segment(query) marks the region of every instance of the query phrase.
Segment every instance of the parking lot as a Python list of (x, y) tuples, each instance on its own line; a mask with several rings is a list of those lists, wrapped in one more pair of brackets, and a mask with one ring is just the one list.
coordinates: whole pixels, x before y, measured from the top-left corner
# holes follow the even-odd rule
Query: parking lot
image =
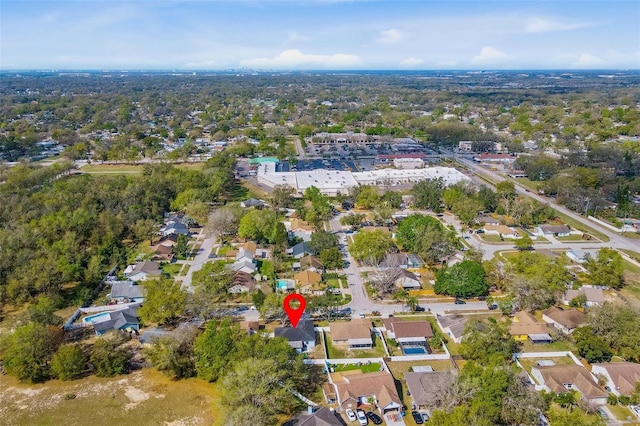
[(374, 167), (374, 159), (345, 160), (337, 159), (327, 159), (323, 160), (317, 159), (312, 159), (310, 160), (299, 160), (294, 166), (290, 165), (289, 161), (285, 160), (277, 164), (276, 169), (279, 172), (294, 171), (304, 171), (320, 169), (326, 169), (342, 171), (353, 171), (351, 172), (372, 170)]

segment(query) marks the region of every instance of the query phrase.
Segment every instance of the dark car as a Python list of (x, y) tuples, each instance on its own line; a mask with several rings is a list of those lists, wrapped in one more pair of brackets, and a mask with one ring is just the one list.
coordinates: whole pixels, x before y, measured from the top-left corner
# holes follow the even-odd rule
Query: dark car
[(370, 411), (366, 413), (366, 415), (373, 423), (377, 425), (382, 424), (382, 422), (383, 422), (381, 417), (371, 411)]
[(490, 310), (494, 310), (498, 308), (499, 307), (498, 304), (494, 303), (488, 306), (489, 311)]
[(422, 417), (420, 413), (416, 411), (412, 411), (411, 414), (416, 424), (423, 424), (424, 422)]
[(453, 303), (461, 305), (462, 304), (466, 304), (466, 302), (462, 300), (458, 300), (458, 299)]
[(425, 310), (425, 308), (421, 306), (417, 305), (415, 308), (415, 311), (418, 312), (424, 312)]

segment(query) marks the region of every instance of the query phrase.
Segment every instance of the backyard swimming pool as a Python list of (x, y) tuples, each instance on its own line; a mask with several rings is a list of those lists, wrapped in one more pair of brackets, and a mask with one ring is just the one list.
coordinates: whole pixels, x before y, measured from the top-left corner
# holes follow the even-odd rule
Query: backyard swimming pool
[(102, 322), (110, 319), (110, 313), (108, 312), (104, 312), (92, 315), (91, 315), (84, 318), (83, 321), (86, 324), (93, 324)]
[(427, 353), (425, 347), (415, 346), (413, 347), (403, 347), (402, 350), (404, 355), (420, 355), (425, 354)]

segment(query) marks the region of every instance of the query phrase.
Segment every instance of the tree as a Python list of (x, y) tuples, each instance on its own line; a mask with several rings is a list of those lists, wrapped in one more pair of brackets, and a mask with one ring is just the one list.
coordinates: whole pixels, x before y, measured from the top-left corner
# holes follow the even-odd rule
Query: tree
[(252, 302), (256, 309), (260, 310), (266, 298), (266, 296), (263, 291), (259, 288), (256, 292), (252, 293), (251, 298), (252, 298)]
[(401, 207), (402, 203), (402, 194), (397, 191), (386, 191), (383, 195), (381, 200), (384, 204), (393, 209), (397, 209)]
[(527, 234), (526, 233), (521, 237), (516, 239), (515, 242), (515, 247), (519, 250), (523, 251), (524, 250), (530, 250), (533, 246), (533, 241), (531, 237)]
[(485, 281), (485, 275), (484, 270), (481, 264), (473, 261), (465, 260), (451, 267), (440, 270), (436, 275), (436, 281), (434, 285), (434, 290), (436, 294), (444, 294), (457, 297), (467, 297), (480, 296), (488, 294), (488, 288)]
[(189, 237), (183, 234), (179, 234), (176, 243), (173, 247), (173, 251), (175, 255), (179, 258), (185, 259), (189, 253), (189, 249), (188, 245)]
[(105, 377), (109, 377), (124, 373), (127, 371), (130, 355), (127, 349), (121, 346), (124, 341), (123, 335), (114, 332), (101, 337), (97, 340), (92, 349), (90, 360), (95, 369), (98, 376)]
[(269, 241), (274, 234), (274, 228), (278, 221), (274, 212), (269, 210), (251, 210), (241, 218), (238, 231), (238, 235), (243, 238), (254, 240), (260, 242)]
[(359, 227), (365, 219), (366, 215), (358, 213), (352, 213), (347, 215), (340, 218), (340, 224), (344, 226), (350, 226), (353, 228)]
[(226, 206), (215, 210), (209, 214), (205, 228), (205, 232), (208, 236), (212, 236), (216, 240), (220, 237), (226, 235), (231, 235), (237, 233), (239, 225), (243, 212), (239, 207), (235, 208)]
[(601, 306), (595, 306), (590, 308), (588, 312), (587, 321), (585, 325), (590, 326), (593, 330), (594, 335), (598, 336), (605, 340), (615, 354), (631, 362), (640, 362), (640, 309), (636, 306), (625, 304), (614, 304), (606, 302)]
[(574, 409), (570, 411), (552, 408), (548, 414), (548, 418), (551, 424), (555, 426), (573, 426), (577, 425), (586, 426), (604, 426), (607, 424), (601, 417), (587, 416), (585, 412), (579, 409)]
[(154, 340), (151, 347), (144, 350), (147, 358), (153, 367), (173, 379), (178, 379), (187, 378), (193, 376), (195, 372), (195, 363), (193, 346), (194, 332), (188, 335), (177, 338), (171, 337), (162, 337)]
[(430, 209), (437, 213), (441, 212), (442, 197), (444, 190), (444, 181), (439, 177), (438, 179), (420, 181), (413, 186), (411, 193), (414, 198), (413, 203), (417, 208), (424, 209)]
[(380, 198), (377, 187), (369, 185), (365, 185), (360, 187), (355, 201), (357, 207), (364, 209), (371, 209), (376, 206), (380, 204)]
[(175, 322), (185, 309), (186, 299), (186, 294), (181, 288), (181, 284), (171, 279), (160, 279), (144, 280), (143, 285), (145, 289), (145, 298), (143, 304), (137, 312), (144, 323), (156, 323), (162, 325)]
[(86, 369), (88, 358), (81, 349), (79, 345), (73, 344), (68, 344), (60, 347), (56, 353), (53, 356), (51, 363), (51, 371), (53, 376), (61, 380), (71, 380), (80, 378)]
[(338, 247), (339, 241), (337, 235), (329, 232), (322, 231), (312, 233), (309, 243), (310, 248), (314, 251), (315, 254), (319, 254), (323, 251), (329, 249)]
[(349, 250), (351, 254), (356, 261), (369, 261), (377, 263), (382, 260), (393, 246), (393, 243), (391, 237), (388, 233), (381, 230), (376, 230), (374, 231), (366, 231), (357, 233), (353, 239), (353, 243), (350, 245)]
[(226, 318), (221, 321), (215, 320), (208, 322), (205, 331), (196, 338), (194, 345), (195, 365), (198, 376), (210, 382), (218, 380), (232, 363), (235, 359), (234, 354), (237, 343), (242, 339), (242, 332), (237, 324), (232, 323), (230, 319)]
[(613, 354), (609, 345), (602, 337), (595, 335), (592, 327), (586, 326), (585, 326), (574, 329), (573, 336), (580, 356), (586, 359), (589, 363), (606, 362), (610, 361)]
[(262, 424), (269, 425), (278, 423), (277, 416), (283, 414), (290, 414), (297, 408), (297, 404), (292, 394), (293, 384), (289, 377), (287, 366), (278, 364), (275, 360), (248, 358), (238, 362), (233, 369), (225, 377), (223, 381), (222, 403), (230, 412), (229, 416), (234, 419), (241, 418), (243, 423), (248, 420), (246, 410), (240, 407), (255, 406), (249, 413), (253, 416), (251, 424)]
[(41, 324), (37, 323), (32, 323), (17, 328), (13, 334), (9, 335), (3, 343), (3, 349), (2, 353), (3, 363), (3, 367), (8, 374), (15, 376), (19, 379), (36, 383), (44, 381), (48, 379), (50, 374), (49, 363), (58, 345), (58, 339), (55, 332)]
[(589, 259), (585, 262), (585, 266), (589, 273), (589, 281), (592, 285), (601, 286), (608, 286), (618, 290), (623, 287), (625, 283), (624, 278), (624, 262), (620, 254), (612, 249), (603, 248), (599, 251), (596, 259)]
[(272, 206), (276, 212), (283, 208), (289, 207), (292, 203), (293, 200), (292, 195), (295, 191), (294, 188), (287, 185), (276, 185), (273, 189), (271, 196), (271, 200)]
[(460, 349), (462, 355), (468, 359), (474, 360), (483, 365), (498, 365), (511, 358), (512, 354), (518, 350), (518, 345), (514, 338), (510, 334), (507, 324), (497, 322), (494, 318), (489, 318), (489, 321), (486, 323), (475, 320), (469, 320), (465, 326), (465, 330)]
[(153, 246), (153, 239), (156, 234), (157, 236), (157, 225), (155, 221), (151, 219), (140, 219), (135, 222), (133, 231), (137, 241), (140, 242), (144, 241), (145, 239), (149, 239), (149, 244)]
[(284, 325), (287, 319), (287, 316), (283, 308), (284, 295), (279, 293), (270, 293), (266, 298), (263, 303), (261, 307), (260, 311), (265, 321), (276, 320), (280, 321)]
[(329, 269), (341, 269), (344, 265), (344, 261), (342, 255), (337, 247), (331, 247), (333, 248), (326, 249), (320, 252), (320, 258), (324, 268)]
[(396, 238), (399, 244), (407, 251), (416, 253), (428, 263), (440, 263), (454, 253), (457, 246), (457, 240), (454, 232), (447, 230), (437, 219), (430, 216), (415, 214), (401, 221), (396, 234)]
[(44, 295), (39, 295), (37, 298), (36, 303), (32, 304), (27, 308), (28, 316), (31, 321), (39, 323), (43, 325), (61, 325), (63, 319), (53, 313), (57, 310), (56, 304), (52, 298)]
[(340, 308), (343, 301), (341, 295), (325, 294), (315, 297), (308, 299), (308, 310), (311, 312), (327, 321), (331, 321)]
[(514, 374), (511, 379), (502, 401), (502, 408), (501, 417), (505, 424), (518, 425), (531, 425), (539, 423), (541, 413), (545, 412), (548, 405), (538, 392), (531, 389), (528, 380)]

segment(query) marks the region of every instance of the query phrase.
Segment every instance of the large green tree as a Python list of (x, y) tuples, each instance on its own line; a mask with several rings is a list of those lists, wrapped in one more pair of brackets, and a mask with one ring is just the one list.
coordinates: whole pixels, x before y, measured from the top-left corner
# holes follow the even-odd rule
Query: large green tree
[(35, 383), (44, 381), (48, 379), (50, 375), (50, 362), (59, 344), (59, 339), (56, 335), (55, 331), (44, 326), (38, 323), (31, 323), (18, 328), (11, 334), (7, 336), (0, 347), (2, 350), (3, 367), (7, 373), (15, 376), (21, 380), (29, 381)]
[(234, 356), (236, 345), (241, 339), (242, 332), (237, 324), (232, 323), (228, 318), (221, 321), (213, 320), (208, 323), (204, 332), (196, 338), (194, 345), (195, 363), (197, 373), (199, 377), (211, 382), (215, 381), (222, 376), (228, 367), (235, 360)]
[(109, 377), (125, 373), (128, 368), (129, 361), (131, 357), (129, 351), (123, 346), (124, 340), (123, 336), (116, 332), (100, 337), (93, 346), (89, 362), (93, 365), (98, 376)]
[(51, 374), (61, 380), (70, 380), (80, 378), (87, 368), (88, 358), (78, 344), (68, 344), (60, 347), (56, 353), (53, 356), (51, 363)]
[(488, 287), (485, 280), (485, 273), (481, 264), (475, 261), (465, 260), (451, 267), (443, 269), (436, 274), (436, 281), (434, 285), (434, 290), (436, 294), (444, 294), (457, 297), (467, 297), (480, 296), (488, 294)]
[(612, 249), (602, 248), (595, 259), (589, 259), (585, 262), (585, 266), (589, 273), (589, 282), (594, 285), (599, 286), (608, 286), (618, 290), (623, 287), (625, 283), (624, 276), (624, 261), (619, 253)]
[(143, 305), (139, 308), (138, 313), (143, 322), (148, 323), (154, 323), (162, 325), (175, 322), (184, 311), (186, 303), (186, 294), (181, 288), (181, 284), (171, 279), (160, 278), (144, 281), (145, 297)]
[(393, 242), (389, 233), (379, 230), (375, 230), (373, 231), (363, 231), (356, 234), (353, 238), (353, 243), (350, 245), (349, 250), (351, 254), (356, 261), (376, 264), (380, 262), (393, 246)]

